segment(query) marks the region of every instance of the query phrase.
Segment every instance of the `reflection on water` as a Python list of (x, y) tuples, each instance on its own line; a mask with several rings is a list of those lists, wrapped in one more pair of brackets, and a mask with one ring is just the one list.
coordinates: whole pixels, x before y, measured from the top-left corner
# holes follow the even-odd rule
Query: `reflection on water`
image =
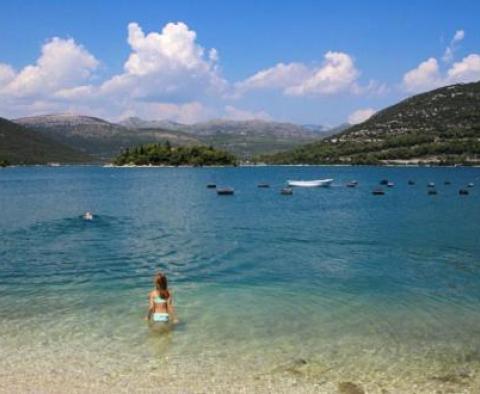
[[(165, 390), (205, 392), (213, 388), (224, 391), (337, 392), (357, 384), (369, 392), (434, 392), (439, 389), (470, 393), (479, 389), (480, 283), (480, 194), (473, 190), (467, 198), (458, 197), (458, 188), (479, 178), (479, 169), (305, 167), (216, 169), (116, 169), (74, 168), (16, 168), (0, 172), (0, 205), (5, 208), (0, 230), (0, 345), (2, 351), (0, 391), (63, 391), (74, 378), (77, 390), (155, 390), (160, 383)], [(151, 332), (143, 319), (153, 273), (161, 269), (168, 274), (182, 323), (171, 332)], [(260, 180), (279, 186), (288, 178), (334, 177), (338, 185), (357, 178), (358, 188), (333, 187), (329, 189), (297, 190), (292, 198), (283, 199), (275, 188), (264, 190), (255, 187)], [(392, 179), (397, 186), (380, 199), (369, 193), (382, 177)], [(235, 186), (236, 195), (223, 199), (204, 186), (211, 182)], [(433, 181), (440, 186), (446, 178), (456, 180), (440, 189), (434, 199), (426, 194), (426, 183)], [(96, 214), (94, 221), (84, 221), (79, 215), (88, 210)], [(416, 179), (416, 186), (407, 186), (407, 179)], [(34, 382), (23, 377), (27, 369)]]

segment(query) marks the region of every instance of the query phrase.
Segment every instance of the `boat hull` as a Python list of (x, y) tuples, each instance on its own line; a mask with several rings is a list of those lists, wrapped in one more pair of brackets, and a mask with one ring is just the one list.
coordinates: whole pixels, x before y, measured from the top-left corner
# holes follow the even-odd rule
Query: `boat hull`
[(293, 180), (288, 180), (287, 182), (288, 186), (293, 187), (304, 187), (308, 188), (317, 187), (327, 187), (331, 185), (333, 181), (333, 179), (322, 179), (320, 180), (315, 180), (307, 181), (297, 180), (299, 181)]

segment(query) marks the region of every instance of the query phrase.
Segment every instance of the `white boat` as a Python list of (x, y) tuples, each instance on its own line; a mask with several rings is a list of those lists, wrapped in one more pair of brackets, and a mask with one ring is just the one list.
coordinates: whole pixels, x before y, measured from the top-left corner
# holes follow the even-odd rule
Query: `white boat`
[(303, 180), (288, 180), (287, 182), (288, 186), (295, 187), (326, 187), (330, 186), (334, 179), (321, 179), (319, 180), (311, 180), (307, 181)]

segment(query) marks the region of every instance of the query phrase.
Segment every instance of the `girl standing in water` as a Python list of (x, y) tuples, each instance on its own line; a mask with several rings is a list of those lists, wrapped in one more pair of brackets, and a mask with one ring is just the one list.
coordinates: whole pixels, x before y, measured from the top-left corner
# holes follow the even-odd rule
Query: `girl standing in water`
[(149, 293), (149, 307), (146, 319), (155, 323), (166, 324), (170, 322), (174, 324), (179, 323), (175, 313), (172, 297), (168, 289), (168, 284), (166, 275), (162, 273), (157, 273), (154, 278), (154, 283), (155, 289)]

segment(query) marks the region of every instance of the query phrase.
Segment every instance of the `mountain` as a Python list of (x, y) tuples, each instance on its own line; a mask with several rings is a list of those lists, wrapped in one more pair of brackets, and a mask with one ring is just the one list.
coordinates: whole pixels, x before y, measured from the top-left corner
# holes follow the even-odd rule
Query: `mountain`
[(299, 125), (261, 120), (250, 120), (240, 121), (217, 119), (188, 126), (186, 130), (194, 135), (199, 136), (206, 143), (232, 152), (240, 157), (248, 159), (255, 155), (283, 151), (305, 143), (311, 142), (320, 138), (318, 134), (307, 129)]
[(184, 124), (171, 121), (167, 120), (145, 120), (138, 117), (129, 117), (118, 123), (125, 127), (132, 129), (164, 129), (168, 130), (181, 131), (185, 130), (187, 126)]
[(352, 126), (350, 123), (343, 123), (331, 128), (326, 130), (325, 134), (326, 138), (327, 136), (331, 136), (342, 132)]
[(108, 161), (128, 147), (149, 143), (168, 140), (175, 145), (198, 145), (202, 142), (185, 132), (159, 129), (136, 129), (130, 128), (94, 117), (69, 114), (53, 114), (15, 119), (14, 122), (28, 127), (42, 135), (97, 158), (102, 161)]
[(242, 121), (219, 119), (188, 125), (164, 120), (156, 121), (147, 121), (137, 118), (129, 118), (121, 122), (122, 125), (136, 128), (140, 130), (147, 127), (160, 126), (166, 129), (177, 131), (182, 130), (199, 139), (204, 143), (222, 149), (226, 149), (243, 158), (248, 158), (260, 154), (272, 153), (292, 148), (296, 146), (317, 140), (329, 134), (322, 126), (308, 127), (294, 124), (253, 119)]
[(129, 128), (138, 129), (145, 129), (160, 128), (177, 131), (180, 130), (196, 135), (235, 134), (254, 134), (272, 135), (284, 137), (302, 137), (309, 138), (316, 137), (316, 134), (323, 134), (328, 132), (328, 129), (319, 125), (301, 125), (255, 119), (240, 121), (224, 119), (215, 119), (205, 122), (190, 124), (184, 124), (167, 120), (146, 120), (136, 117), (129, 117), (119, 123), (121, 125)]
[(324, 133), (328, 131), (329, 129), (329, 128), (322, 125), (312, 124), (304, 124), (301, 126), (310, 131), (318, 133)]
[(87, 155), (55, 141), (34, 131), (5, 119), (0, 118), (0, 162), (6, 162), (10, 164), (45, 164), (50, 162), (67, 163), (88, 163), (93, 161), (93, 158)]
[(354, 163), (365, 164), (423, 162), (442, 164), (471, 164), (480, 162), (480, 82), (465, 84), (459, 84), (445, 87), (411, 97), (397, 104), (380, 111), (364, 122), (349, 128), (324, 140), (275, 155), (262, 157), (261, 160), (273, 163)]
[(318, 126), (306, 127), (294, 124), (260, 120), (237, 121), (220, 119), (189, 125), (163, 120), (153, 120), (149, 121), (134, 117), (128, 118), (118, 124), (94, 117), (69, 114), (52, 114), (48, 115), (21, 118), (13, 120), (17, 123), (28, 127), (42, 135), (103, 161), (109, 161), (128, 147), (169, 140), (172, 145), (184, 145), (188, 146), (201, 145), (212, 146), (219, 149), (227, 150), (244, 159), (263, 154), (269, 154), (293, 148), (297, 146), (318, 140), (330, 134)]
[(221, 119), (216, 119), (205, 122), (199, 123), (187, 126), (185, 130), (197, 135), (233, 134), (240, 135), (250, 135), (254, 134), (259, 135), (292, 138), (305, 138), (309, 139), (317, 137), (316, 133), (302, 126), (291, 123), (286, 123), (262, 120), (254, 119), (241, 121)]

